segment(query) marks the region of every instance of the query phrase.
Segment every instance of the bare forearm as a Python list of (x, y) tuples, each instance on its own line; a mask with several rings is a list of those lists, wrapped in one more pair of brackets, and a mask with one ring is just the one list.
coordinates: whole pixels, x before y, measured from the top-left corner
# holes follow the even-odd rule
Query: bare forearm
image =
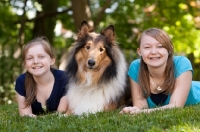
[(163, 110), (174, 108), (178, 108), (174, 105), (168, 104), (170, 105), (166, 105), (158, 108), (153, 108), (149, 109), (151, 108), (146, 108), (146, 109), (135, 106), (131, 107), (127, 107), (123, 108), (120, 112), (122, 114), (126, 113), (127, 114), (131, 114), (146, 113), (150, 113), (154, 111)]
[(182, 107), (178, 107), (175, 105), (169, 104), (161, 107), (148, 109), (142, 109), (141, 112), (148, 113), (155, 112), (153, 111), (163, 110), (175, 108), (180, 108)]

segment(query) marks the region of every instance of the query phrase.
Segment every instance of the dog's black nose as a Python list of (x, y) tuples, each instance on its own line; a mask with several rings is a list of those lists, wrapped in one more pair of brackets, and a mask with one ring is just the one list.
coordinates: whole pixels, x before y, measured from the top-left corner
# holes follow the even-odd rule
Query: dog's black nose
[(93, 60), (88, 60), (88, 65), (90, 66), (94, 66), (95, 65), (95, 61)]

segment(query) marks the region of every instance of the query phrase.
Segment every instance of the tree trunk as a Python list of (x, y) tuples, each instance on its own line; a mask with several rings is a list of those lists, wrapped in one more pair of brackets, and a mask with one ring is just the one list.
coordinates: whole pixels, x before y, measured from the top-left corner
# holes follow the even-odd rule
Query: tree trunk
[(78, 29), (79, 28), (82, 21), (85, 20), (89, 21), (91, 17), (91, 11), (90, 9), (88, 0), (71, 0), (72, 4), (72, 8), (74, 21), (75, 27), (76, 28)]
[[(51, 14), (53, 12), (57, 12), (58, 4), (59, 0), (38, 0), (38, 1), (42, 6), (42, 10), (41, 12), (37, 11), (37, 15), (38, 19), (37, 20), (36, 18), (34, 23), (35, 23), (33, 31), (33, 38), (39, 36), (44, 35), (42, 36), (46, 36), (49, 40), (51, 44), (53, 42), (54, 34), (54, 29), (56, 24), (56, 20), (55, 17), (49, 16), (44, 14)], [(44, 16), (45, 17), (40, 17), (40, 16)]]

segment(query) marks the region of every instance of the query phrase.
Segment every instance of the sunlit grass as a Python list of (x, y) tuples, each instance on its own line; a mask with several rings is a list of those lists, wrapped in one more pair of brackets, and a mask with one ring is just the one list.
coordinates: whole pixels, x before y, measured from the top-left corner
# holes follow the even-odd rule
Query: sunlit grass
[(190, 106), (183, 109), (173, 109), (165, 111), (160, 111), (154, 112), (150, 114), (139, 114), (134, 116), (132, 115), (120, 115), (118, 110), (110, 112), (100, 112), (96, 114), (92, 114), (80, 116), (74, 116), (76, 115), (64, 117), (57, 114), (49, 114), (45, 116), (39, 116), (36, 118), (23, 117), (19, 117), (16, 104), (10, 105), (0, 105), (0, 132), (23, 132), (27, 131), (42, 132), (50, 131), (50, 132), (54, 131), (61, 132), (68, 132), (83, 131), (94, 132), (99, 131), (103, 132), (107, 131), (120, 132), (138, 132), (136, 131), (158, 132), (163, 131), (168, 132), (196, 132), (200, 131), (200, 105)]

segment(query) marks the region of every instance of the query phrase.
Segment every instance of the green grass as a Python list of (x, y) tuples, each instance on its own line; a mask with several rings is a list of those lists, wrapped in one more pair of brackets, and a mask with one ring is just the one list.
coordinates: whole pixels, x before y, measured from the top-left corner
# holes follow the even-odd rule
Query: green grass
[(74, 116), (76, 115), (64, 117), (57, 114), (49, 114), (45, 116), (39, 116), (36, 118), (24, 117), (20, 117), (18, 113), (17, 107), (16, 103), (11, 105), (0, 105), (0, 132), (79, 132), (77, 131), (84, 132), (139, 132), (163, 132), (196, 132), (200, 131), (200, 105), (197, 105), (186, 107), (183, 109), (174, 109), (154, 112), (150, 114), (144, 114), (144, 113), (133, 116), (134, 115), (120, 115), (118, 110), (110, 112), (100, 112), (96, 114), (92, 114), (80, 116)]

